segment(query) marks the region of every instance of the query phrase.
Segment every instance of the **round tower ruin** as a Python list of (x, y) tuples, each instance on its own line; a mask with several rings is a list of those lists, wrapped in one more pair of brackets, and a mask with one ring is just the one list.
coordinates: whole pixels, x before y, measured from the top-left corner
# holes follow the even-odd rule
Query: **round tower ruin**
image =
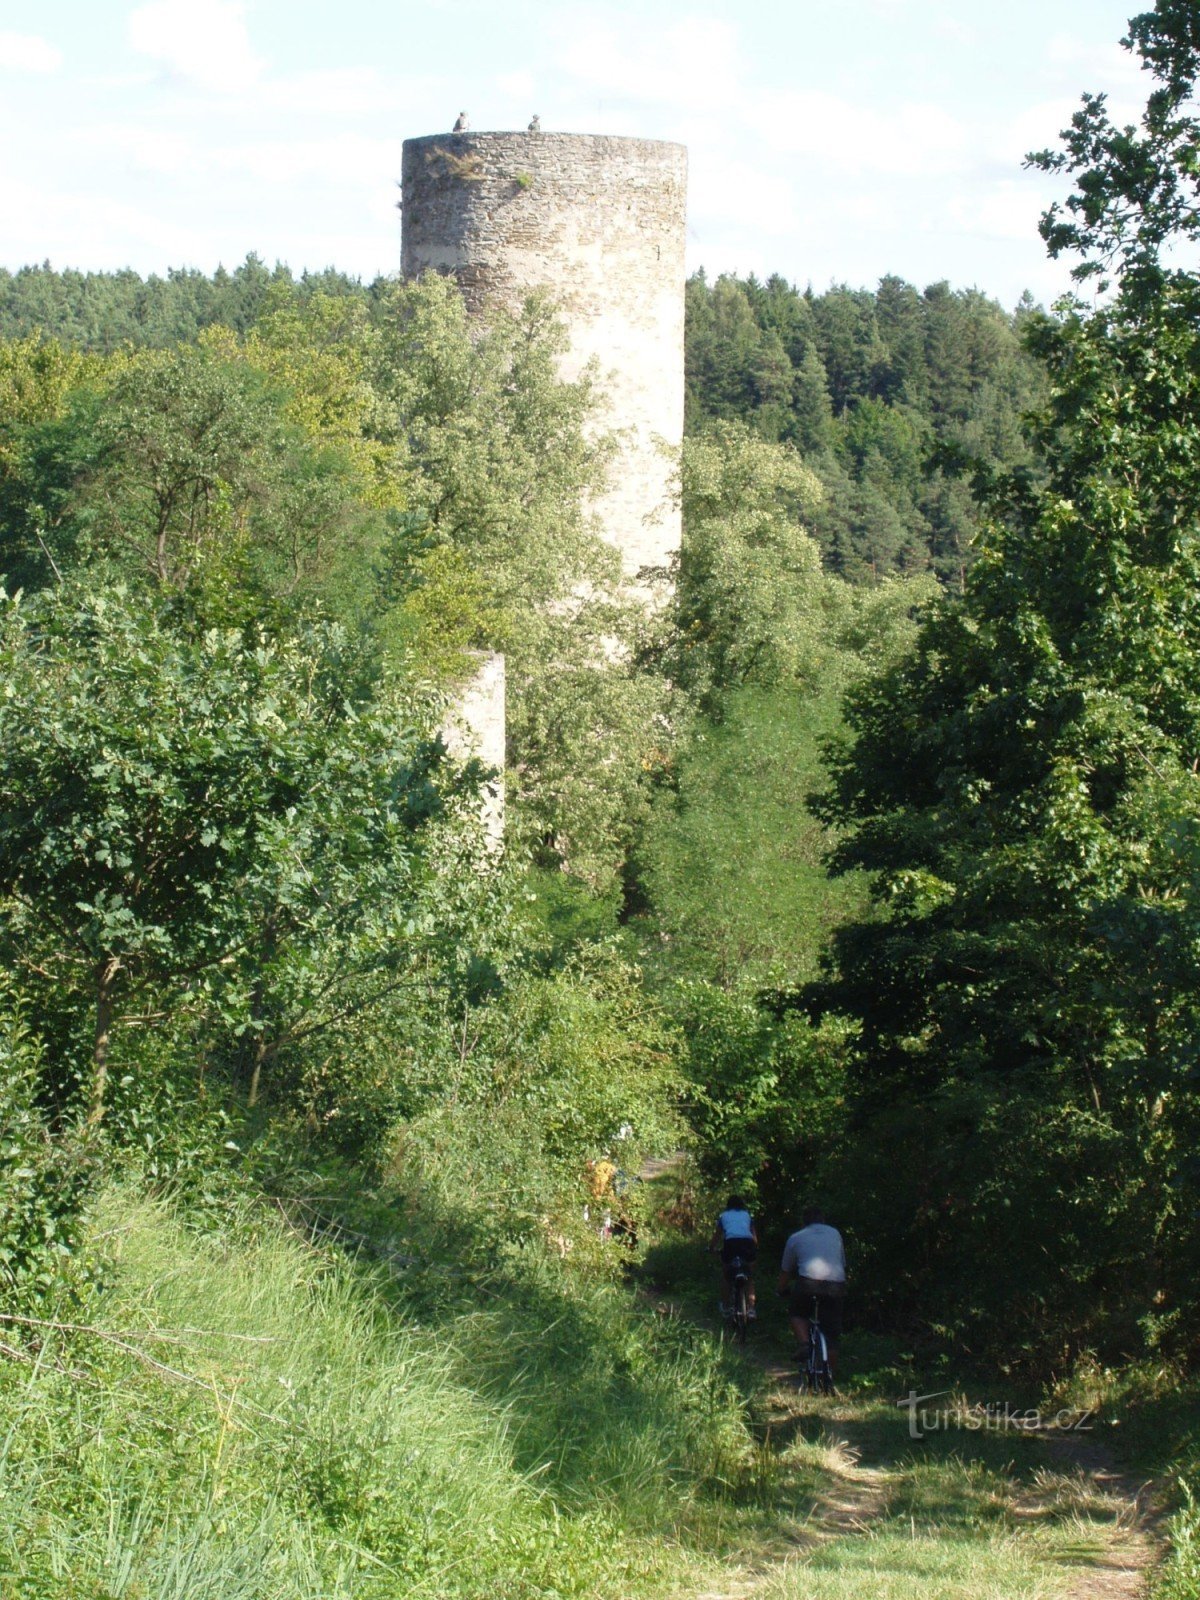
[(546, 289), (560, 310), (570, 338), (562, 376), (575, 379), (594, 358), (598, 391), (606, 404), (597, 426), (615, 432), (620, 443), (606, 492), (592, 506), (605, 537), (619, 549), (626, 578), (666, 565), (680, 546), (680, 516), (673, 489), (683, 428), (686, 150), (679, 144), (630, 138), (535, 132), (438, 134), (404, 141), (402, 175), (402, 273), (408, 278), (432, 269), (456, 276), (472, 315), (485, 319), (490, 305), (514, 310), (531, 290)]

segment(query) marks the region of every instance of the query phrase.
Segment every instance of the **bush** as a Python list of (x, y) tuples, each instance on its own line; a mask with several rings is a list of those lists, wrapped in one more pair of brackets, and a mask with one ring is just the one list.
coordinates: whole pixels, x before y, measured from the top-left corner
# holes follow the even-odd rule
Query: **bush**
[(847, 1026), (833, 1018), (816, 1027), (796, 1011), (775, 1012), (746, 992), (730, 993), (706, 984), (691, 984), (680, 988), (676, 1004), (687, 1045), (685, 1069), (691, 1085), (692, 1120), (699, 1137), (701, 1169), (712, 1184), (740, 1189), (777, 1217), (790, 1216), (815, 1178), (827, 1174), (841, 1148), (843, 1078), (848, 1036)]
[(15, 1007), (0, 988), (0, 1283), (7, 1291), (6, 1298), (27, 1302), (51, 1287), (74, 1252), (80, 1203), (87, 1186), (89, 1167), (80, 1150), (73, 1144), (56, 1144), (36, 1098), (40, 1053)]

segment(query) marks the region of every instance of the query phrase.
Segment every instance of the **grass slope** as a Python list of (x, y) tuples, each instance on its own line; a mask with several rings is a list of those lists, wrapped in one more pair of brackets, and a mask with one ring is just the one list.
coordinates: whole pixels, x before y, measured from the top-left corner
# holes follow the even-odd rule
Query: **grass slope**
[[(0, 1588), (6, 1597), (105, 1600), (332, 1600), (338, 1596), (530, 1596), (654, 1592), (679, 1578), (683, 1556), (631, 1532), (630, 1506), (660, 1512), (669, 1494), (681, 1519), (700, 1480), (684, 1458), (702, 1439), (737, 1429), (737, 1417), (719, 1383), (707, 1393), (688, 1385), (686, 1360), (670, 1385), (685, 1449), (655, 1455), (652, 1429), (639, 1461), (631, 1454), (636, 1415), (624, 1431), (631, 1476), (623, 1482), (601, 1449), (595, 1483), (576, 1457), (593, 1420), (537, 1408), (537, 1391), (552, 1388), (565, 1319), (585, 1314), (562, 1289), (559, 1324), (543, 1325), (537, 1371), (532, 1365), (533, 1307), (516, 1341), (518, 1311), (479, 1313), (460, 1348), (438, 1326), (395, 1314), (381, 1280), (296, 1239), (268, 1215), (246, 1217), (225, 1237), (198, 1237), (167, 1211), (114, 1191), (96, 1213), (88, 1258), (96, 1279), (84, 1306), (58, 1318), (73, 1328), (29, 1327), (5, 1335), (15, 1355), (0, 1364)], [(610, 1399), (637, 1408), (639, 1363), (667, 1379), (670, 1360), (640, 1347), (638, 1320), (614, 1315), (609, 1322)], [(518, 1382), (498, 1383), (501, 1356), (482, 1360), (492, 1341), (522, 1355)], [(525, 1410), (551, 1418), (540, 1443), (519, 1416)], [(601, 1340), (605, 1324), (598, 1318), (586, 1337)]]
[[(426, 1261), (396, 1273), (303, 1241), (261, 1205), (204, 1232), (171, 1211), (114, 1188), (93, 1213), (85, 1285), (49, 1326), (7, 1322), (0, 1371), (0, 1595), (13, 1600), (382, 1600), (394, 1597), (737, 1596), (894, 1600), (1014, 1600), (1137, 1592), (1094, 1587), (1108, 1560), (1130, 1544), (1128, 1495), (1032, 1437), (951, 1427), (913, 1442), (905, 1414), (866, 1368), (872, 1345), (847, 1338), (844, 1398), (802, 1402), (787, 1382), (781, 1314), (767, 1302), (749, 1362), (725, 1352), (713, 1330), (619, 1284), (527, 1248), (478, 1269), (429, 1235)], [(1166, 1577), (1169, 1600), (1192, 1600), (1185, 1544)], [(694, 1243), (696, 1315), (710, 1286)]]

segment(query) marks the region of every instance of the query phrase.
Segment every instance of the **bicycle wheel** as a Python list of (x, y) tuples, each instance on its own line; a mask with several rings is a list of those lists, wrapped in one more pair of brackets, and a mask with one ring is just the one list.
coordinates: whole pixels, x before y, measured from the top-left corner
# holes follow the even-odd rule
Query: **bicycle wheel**
[(829, 1360), (827, 1340), (819, 1327), (813, 1327), (813, 1352), (812, 1359), (814, 1370), (814, 1391), (830, 1396), (834, 1393), (833, 1379)]
[(734, 1285), (733, 1316), (735, 1338), (739, 1347), (744, 1348), (746, 1343), (749, 1321), (748, 1283), (744, 1275), (739, 1275)]

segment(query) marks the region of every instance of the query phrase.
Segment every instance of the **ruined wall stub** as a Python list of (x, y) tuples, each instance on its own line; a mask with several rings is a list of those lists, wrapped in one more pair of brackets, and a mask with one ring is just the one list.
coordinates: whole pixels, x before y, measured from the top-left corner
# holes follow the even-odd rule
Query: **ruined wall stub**
[(407, 278), (431, 269), (455, 274), (473, 316), (485, 317), (490, 303), (515, 308), (532, 289), (546, 288), (560, 308), (571, 340), (563, 375), (573, 379), (593, 356), (597, 361), (599, 390), (608, 404), (597, 425), (620, 431), (622, 442), (607, 491), (593, 506), (606, 538), (619, 549), (627, 578), (634, 578), (643, 567), (663, 567), (680, 546), (680, 513), (671, 496), (683, 430), (686, 149), (679, 144), (608, 136), (497, 132), (435, 135), (404, 141), (402, 271)]
[(454, 696), (443, 717), (440, 733), (450, 756), (459, 762), (475, 758), (498, 774), (480, 789), (480, 815), (489, 844), (494, 851), (502, 845), (505, 822), (504, 772), (506, 753), (506, 675), (504, 654), (472, 651), (476, 669)]

